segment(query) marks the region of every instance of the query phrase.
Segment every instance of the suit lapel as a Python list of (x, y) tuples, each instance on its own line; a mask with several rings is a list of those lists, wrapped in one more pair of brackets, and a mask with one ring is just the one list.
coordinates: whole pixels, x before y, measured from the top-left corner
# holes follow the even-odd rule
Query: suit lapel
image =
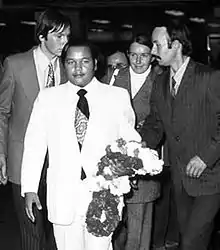
[(129, 68), (125, 68), (120, 71), (120, 74), (117, 75), (115, 81), (113, 85), (116, 86), (117, 86), (127, 89), (131, 97), (131, 88), (130, 77)]
[(154, 75), (152, 71), (151, 71), (147, 77), (146, 78), (143, 84), (136, 94), (133, 98), (133, 102), (136, 102), (136, 100), (139, 100), (143, 93), (146, 94), (146, 91), (149, 96), (151, 93), (153, 81), (154, 80), (153, 77)]
[(183, 95), (184, 97), (187, 90), (189, 86), (190, 88), (193, 78), (195, 65), (194, 61), (190, 59), (190, 60), (185, 71), (182, 79), (177, 93), (175, 99), (177, 100), (181, 98)]
[(28, 51), (25, 59), (25, 63), (26, 63), (25, 67), (22, 68), (21, 77), (21, 83), (23, 86), (23, 87), (25, 94), (30, 101), (32, 103), (33, 103), (37, 96), (39, 92), (39, 85), (37, 75), (36, 68), (33, 55), (33, 49), (29, 50), (31, 51)]

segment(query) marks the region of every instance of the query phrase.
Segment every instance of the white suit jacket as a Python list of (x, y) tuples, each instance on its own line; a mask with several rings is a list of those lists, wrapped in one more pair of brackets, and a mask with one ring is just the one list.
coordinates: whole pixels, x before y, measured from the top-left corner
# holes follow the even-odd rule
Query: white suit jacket
[(40, 177), (47, 148), (49, 153), (49, 167), (47, 171), (47, 195), (48, 217), (50, 221), (57, 224), (66, 225), (71, 224), (74, 220), (78, 204), (83, 197), (79, 197), (79, 187), (82, 165), (88, 177), (96, 174), (97, 170), (97, 164), (100, 159), (105, 153), (106, 146), (118, 138), (122, 137), (126, 140), (133, 140), (140, 141), (141, 139), (138, 133), (134, 130), (135, 118), (134, 113), (132, 109), (128, 92), (124, 89), (103, 84), (94, 78), (86, 87), (88, 92), (86, 96), (88, 100), (90, 115), (87, 131), (82, 148), (80, 153), (74, 126), (75, 112), (78, 99), (77, 91), (77, 87), (69, 82), (65, 84), (52, 88), (40, 92), (35, 102), (26, 133), (24, 145), (24, 151), (22, 163), (21, 186), (22, 184), (22, 196), (26, 192), (33, 192), (37, 193)]

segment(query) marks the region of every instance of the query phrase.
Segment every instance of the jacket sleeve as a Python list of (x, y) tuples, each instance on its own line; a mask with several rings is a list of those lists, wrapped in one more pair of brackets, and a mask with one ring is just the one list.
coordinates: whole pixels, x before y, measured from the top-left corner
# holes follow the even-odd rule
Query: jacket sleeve
[[(208, 167), (213, 167), (216, 161), (220, 159), (220, 71), (213, 71), (210, 75), (210, 79), (205, 78), (207, 82), (204, 83), (207, 89), (206, 92), (206, 106), (209, 110), (209, 115), (214, 116), (214, 120), (215, 122), (214, 126), (215, 128), (212, 133), (213, 134), (207, 135), (210, 137), (209, 144), (204, 147), (206, 148), (201, 149), (199, 153), (199, 157), (206, 163)], [(213, 120), (213, 117), (207, 117), (208, 121)]]
[(7, 149), (8, 129), (8, 125), (11, 112), (11, 110), (13, 103), (13, 98), (15, 86), (15, 81), (11, 64), (9, 58), (6, 58), (4, 62), (4, 68), (1, 79), (0, 84), (0, 154), (8, 155), (7, 154)]
[(41, 97), (43, 91), (39, 93), (39, 95), (35, 101), (29, 122), (26, 132), (24, 142), (24, 151), (22, 160), (21, 175), (21, 194), (23, 195), (27, 192), (33, 192), (37, 193), (41, 174), (47, 149), (47, 133), (46, 127), (47, 129), (46, 122), (47, 118), (46, 113), (46, 107), (45, 102), (41, 99), (46, 99)]
[(124, 95), (122, 105), (120, 105), (121, 109), (121, 114), (119, 114), (120, 120), (120, 136), (118, 136), (128, 141), (132, 140), (140, 142), (141, 140), (141, 138), (138, 132), (136, 131), (135, 126), (135, 114), (131, 105), (130, 97), (127, 90), (121, 88), (121, 91), (122, 89)]
[(142, 141), (146, 142), (147, 146), (151, 148), (156, 149), (160, 146), (161, 140), (163, 139), (164, 133), (163, 123), (162, 123), (157, 107), (157, 95), (156, 97), (157, 92), (156, 88), (156, 84), (153, 84), (153, 85), (150, 102), (150, 113), (146, 118), (144, 123), (141, 129), (140, 134), (142, 138)]

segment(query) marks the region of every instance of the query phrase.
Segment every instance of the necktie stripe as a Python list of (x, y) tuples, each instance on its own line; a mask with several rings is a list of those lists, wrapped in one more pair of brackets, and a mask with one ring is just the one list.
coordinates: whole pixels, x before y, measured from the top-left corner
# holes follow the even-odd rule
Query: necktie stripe
[(48, 68), (48, 75), (47, 79), (46, 88), (55, 86), (55, 79), (53, 67), (51, 62), (48, 66), (49, 70)]
[(174, 98), (176, 94), (176, 92), (175, 87), (176, 83), (175, 79), (173, 78), (175, 77), (172, 77), (171, 90), (171, 94)]

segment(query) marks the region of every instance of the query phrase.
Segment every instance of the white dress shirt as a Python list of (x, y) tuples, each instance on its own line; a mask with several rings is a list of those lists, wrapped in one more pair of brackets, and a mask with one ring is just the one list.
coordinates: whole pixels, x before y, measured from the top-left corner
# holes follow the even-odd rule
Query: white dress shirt
[(46, 85), (48, 76), (48, 72), (49, 68), (48, 66), (51, 62), (53, 67), (55, 79), (55, 86), (59, 85), (60, 83), (60, 67), (58, 57), (53, 58), (51, 61), (46, 56), (41, 49), (39, 45), (33, 52), (34, 60), (36, 68), (38, 81), (39, 83), (40, 90), (44, 89)]
[(176, 95), (180, 85), (182, 79), (188, 64), (190, 59), (190, 57), (187, 57), (183, 64), (181, 66), (176, 73), (171, 69), (173, 68), (170, 68), (170, 91), (172, 88), (172, 77), (173, 77), (176, 83), (174, 88), (175, 92), (175, 96)]

